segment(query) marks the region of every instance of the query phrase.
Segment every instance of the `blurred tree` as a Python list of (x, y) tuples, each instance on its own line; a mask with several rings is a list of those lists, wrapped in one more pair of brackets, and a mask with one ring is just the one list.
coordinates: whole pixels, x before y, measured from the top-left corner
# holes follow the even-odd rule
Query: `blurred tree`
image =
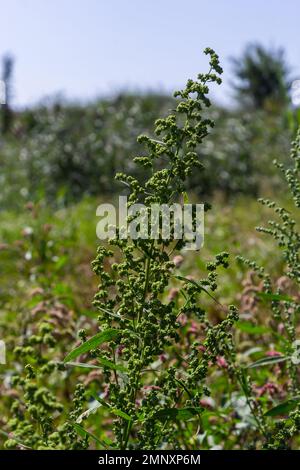
[(241, 103), (258, 109), (282, 106), (289, 102), (289, 90), (290, 86), (289, 75), (290, 71), (285, 58), (285, 54), (283, 49), (273, 50), (267, 50), (262, 46), (255, 44), (248, 45), (241, 58), (237, 59), (232, 59), (234, 73), (237, 79), (233, 84), (236, 94), (237, 100)]
[(14, 60), (12, 56), (7, 54), (3, 57), (2, 62), (2, 80), (4, 84), (5, 96), (4, 104), (2, 106), (2, 111), (1, 115), (2, 119), (2, 123), (1, 126), (3, 134), (7, 133), (11, 127), (13, 114), (12, 113), (11, 104), (11, 100), (12, 80)]

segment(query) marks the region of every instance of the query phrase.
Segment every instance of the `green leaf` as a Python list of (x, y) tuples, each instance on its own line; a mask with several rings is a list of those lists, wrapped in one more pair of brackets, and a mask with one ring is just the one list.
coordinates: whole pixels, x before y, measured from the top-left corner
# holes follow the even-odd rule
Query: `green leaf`
[(286, 295), (282, 294), (275, 294), (262, 292), (258, 292), (260, 293), (257, 293), (257, 296), (265, 300), (278, 301), (284, 301), (293, 302), (293, 299), (290, 297)]
[(94, 394), (91, 394), (92, 398), (113, 414), (124, 419), (128, 421), (132, 421), (132, 418), (126, 413), (121, 410), (112, 407), (101, 398)]
[(80, 425), (77, 423), (72, 423), (72, 424), (77, 432), (81, 437), (87, 437), (92, 439), (105, 448), (109, 447), (105, 444), (105, 443), (100, 440), (94, 435), (87, 431)]
[(264, 357), (245, 367), (248, 368), (254, 368), (263, 366), (267, 365), (271, 365), (282, 362), (287, 361), (289, 358), (289, 356), (273, 356), (269, 357)]
[(65, 362), (67, 363), (62, 363), (66, 366), (78, 367), (82, 368), (93, 369), (99, 369), (101, 370), (104, 369), (100, 366), (95, 365), (86, 363), (74, 362)]
[(104, 308), (99, 306), (98, 309), (110, 316), (119, 320), (120, 320), (121, 316), (118, 314), (110, 311)]
[(18, 443), (21, 446), (27, 449), (32, 450), (33, 450), (32, 448), (22, 443), (22, 441), (18, 439), (18, 438), (13, 435), (12, 437), (11, 434), (4, 431), (0, 429), (0, 434), (4, 436), (8, 439), (12, 439)]
[(262, 351), (262, 348), (260, 347), (253, 347), (249, 349), (242, 353), (244, 354), (241, 354), (245, 357), (252, 356), (250, 355), (255, 354)]
[(293, 410), (298, 405), (299, 401), (299, 396), (298, 399), (291, 399), (281, 403), (267, 411), (264, 416), (268, 416), (272, 417), (275, 416), (288, 414), (288, 412)]
[(175, 378), (176, 382), (179, 383), (182, 388), (183, 388), (190, 398), (192, 398), (192, 394), (186, 386), (182, 381)]
[(105, 342), (109, 341), (113, 339), (120, 334), (120, 330), (116, 329), (108, 329), (97, 334), (73, 350), (65, 357), (64, 362), (69, 362), (81, 355), (95, 348), (101, 344)]
[(132, 418), (126, 413), (118, 409), (114, 408), (110, 408), (111, 413), (113, 413), (113, 414), (122, 418), (128, 421), (132, 421)]
[(97, 359), (101, 364), (101, 366), (96, 365), (92, 364), (77, 362), (71, 362), (61, 363), (67, 366), (78, 367), (82, 368), (91, 369), (98, 369), (103, 370), (103, 367), (108, 367), (108, 368), (122, 372), (127, 372), (128, 370), (124, 366), (117, 364), (114, 363), (104, 358), (97, 358)]
[(102, 406), (106, 408), (110, 408), (110, 405), (107, 403), (106, 403), (104, 399), (103, 399), (93, 392), (91, 392), (90, 395), (90, 397), (94, 399), (95, 401), (99, 402)]
[(223, 308), (221, 309), (225, 309), (225, 308), (210, 292), (196, 281), (185, 277), (180, 275), (176, 275), (175, 278), (186, 282), (192, 284), (196, 287), (198, 288), (199, 292), (204, 292), (211, 298), (220, 306)]
[(159, 410), (154, 416), (160, 420), (172, 419), (173, 420), (186, 420), (192, 418), (192, 417), (200, 414), (203, 410), (202, 408), (198, 407), (191, 407), (187, 408), (183, 408), (179, 409), (175, 408), (167, 408)]
[(196, 281), (192, 279), (190, 279), (180, 275), (173, 276), (177, 279), (188, 283), (192, 284), (198, 288), (200, 292), (201, 291), (203, 290), (203, 287)]
[(103, 365), (101, 366), (107, 367), (113, 370), (116, 370), (122, 372), (126, 372), (128, 371), (126, 367), (122, 366), (123, 365), (116, 364), (104, 358), (98, 358), (98, 361)]

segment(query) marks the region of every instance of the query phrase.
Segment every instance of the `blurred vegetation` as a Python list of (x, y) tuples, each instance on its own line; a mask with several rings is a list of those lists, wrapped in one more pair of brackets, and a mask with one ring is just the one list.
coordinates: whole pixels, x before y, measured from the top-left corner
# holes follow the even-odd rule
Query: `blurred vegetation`
[(282, 106), (289, 103), (290, 75), (290, 71), (285, 57), (285, 53), (283, 49), (268, 50), (259, 44), (249, 44), (241, 57), (232, 59), (234, 67), (234, 74), (236, 78), (235, 85), (236, 97), (239, 102), (257, 109), (262, 109), (275, 106)]
[[(24, 203), (43, 197), (52, 205), (65, 204), (77, 201), (86, 195), (112, 194), (122, 190), (113, 177), (117, 171), (126, 171), (137, 177), (141, 171), (132, 162), (131, 156), (140, 153), (141, 149), (135, 138), (142, 133), (152, 136), (152, 123), (157, 115), (164, 116), (174, 103), (172, 99), (158, 95), (137, 96), (124, 94), (111, 99), (105, 99), (86, 106), (58, 102), (14, 113), (14, 121), (10, 131), (1, 137), (0, 144), (1, 185), (0, 208), (22, 208)], [(290, 139), (296, 129), (299, 116), (297, 111), (286, 108), (281, 113), (264, 110), (228, 110), (215, 106), (208, 113), (217, 124), (210, 136), (199, 149), (205, 170), (198, 169), (190, 179), (189, 186), (196, 194), (210, 196), (221, 191), (227, 198), (240, 193), (257, 196), (261, 188), (277, 188), (278, 179), (271, 163), (274, 158), (284, 159), (288, 152)]]
[[(25, 202), (43, 198), (52, 205), (64, 205), (79, 200), (86, 195), (98, 195), (120, 193), (121, 187), (113, 180), (116, 172), (127, 172), (137, 177), (142, 177), (140, 169), (132, 163), (132, 155), (138, 155), (142, 150), (135, 137), (143, 133), (153, 137), (153, 123), (157, 116), (165, 116), (175, 105), (174, 99), (160, 94), (122, 94), (83, 105), (65, 102), (59, 98), (54, 98), (37, 106), (13, 112), (11, 102), (14, 62), (12, 56), (6, 55), (2, 62), (2, 78), (5, 84), (6, 102), (1, 108), (0, 162), (1, 169), (0, 180), (2, 190), (0, 196), (0, 210), (11, 208), (22, 208)], [(285, 54), (282, 50), (268, 50), (259, 45), (253, 44), (248, 46), (241, 57), (233, 60), (234, 85), (238, 106), (230, 110), (216, 105), (204, 112), (217, 123), (209, 138), (202, 143), (198, 150), (205, 170), (198, 169), (189, 180), (189, 187), (197, 195), (213, 196), (220, 191), (227, 199), (237, 194), (257, 195), (262, 190), (277, 191), (280, 184), (271, 163), (274, 158), (281, 160), (287, 159), (290, 142), (299, 123), (299, 111), (291, 107), (289, 96), (290, 76)]]

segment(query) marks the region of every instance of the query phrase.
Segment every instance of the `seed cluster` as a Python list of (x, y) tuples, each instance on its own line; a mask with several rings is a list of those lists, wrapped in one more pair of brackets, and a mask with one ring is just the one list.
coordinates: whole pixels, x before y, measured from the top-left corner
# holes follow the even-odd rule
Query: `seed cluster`
[[(129, 447), (152, 449), (168, 443), (176, 446), (176, 422), (171, 418), (182, 410), (199, 419), (201, 412), (200, 399), (210, 392), (204, 383), (210, 366), (215, 363), (217, 356), (227, 356), (231, 354), (231, 328), (237, 319), (236, 309), (232, 306), (223, 322), (215, 326), (211, 325), (200, 302), (199, 297), (217, 289), (217, 267), (228, 267), (228, 253), (222, 253), (216, 257), (215, 262), (207, 263), (208, 277), (199, 281), (192, 281), (177, 275), (178, 263), (171, 257), (186, 244), (184, 239), (179, 241), (169, 240), (122, 240), (118, 237), (109, 241), (112, 249), (100, 246), (93, 267), (100, 280), (99, 288), (93, 303), (100, 313), (99, 318), (101, 330), (117, 327), (120, 331), (118, 338), (110, 343), (110, 359), (117, 367), (121, 364), (126, 367), (126, 373), (117, 373), (107, 370), (110, 407), (121, 410), (130, 416), (130, 421), (117, 419), (114, 428), (118, 448), (124, 449)], [(210, 56), (210, 71), (206, 74), (198, 74), (198, 80), (188, 80), (185, 89), (174, 94), (180, 102), (170, 115), (155, 122), (155, 139), (142, 134), (137, 140), (146, 147), (147, 153), (135, 158), (135, 162), (145, 167), (149, 173), (148, 181), (140, 182), (129, 175), (117, 174), (117, 179), (124, 182), (130, 189), (128, 206), (142, 201), (148, 208), (154, 203), (170, 205), (185, 193), (185, 182), (195, 167), (203, 167), (196, 150), (214, 123), (202, 117), (203, 110), (211, 105), (208, 96), (208, 83), (221, 83), (221, 69), (217, 55), (209, 48), (204, 53)], [(194, 342), (191, 351), (186, 351), (186, 368), (174, 365), (173, 348), (182, 341), (178, 319), (183, 314), (202, 322), (206, 337), (201, 350), (199, 342)], [(183, 302), (174, 299), (166, 301), (164, 294), (172, 279), (181, 282), (180, 293)], [(159, 358), (167, 354), (170, 360), (161, 362)]]

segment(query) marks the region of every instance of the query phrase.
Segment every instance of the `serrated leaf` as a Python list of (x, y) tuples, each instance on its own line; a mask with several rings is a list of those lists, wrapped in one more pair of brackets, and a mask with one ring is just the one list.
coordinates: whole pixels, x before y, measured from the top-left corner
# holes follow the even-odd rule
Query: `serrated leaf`
[(64, 362), (69, 362), (73, 360), (79, 356), (93, 349), (102, 344), (115, 338), (120, 334), (120, 330), (116, 329), (108, 329), (97, 334), (73, 350), (65, 357)]

